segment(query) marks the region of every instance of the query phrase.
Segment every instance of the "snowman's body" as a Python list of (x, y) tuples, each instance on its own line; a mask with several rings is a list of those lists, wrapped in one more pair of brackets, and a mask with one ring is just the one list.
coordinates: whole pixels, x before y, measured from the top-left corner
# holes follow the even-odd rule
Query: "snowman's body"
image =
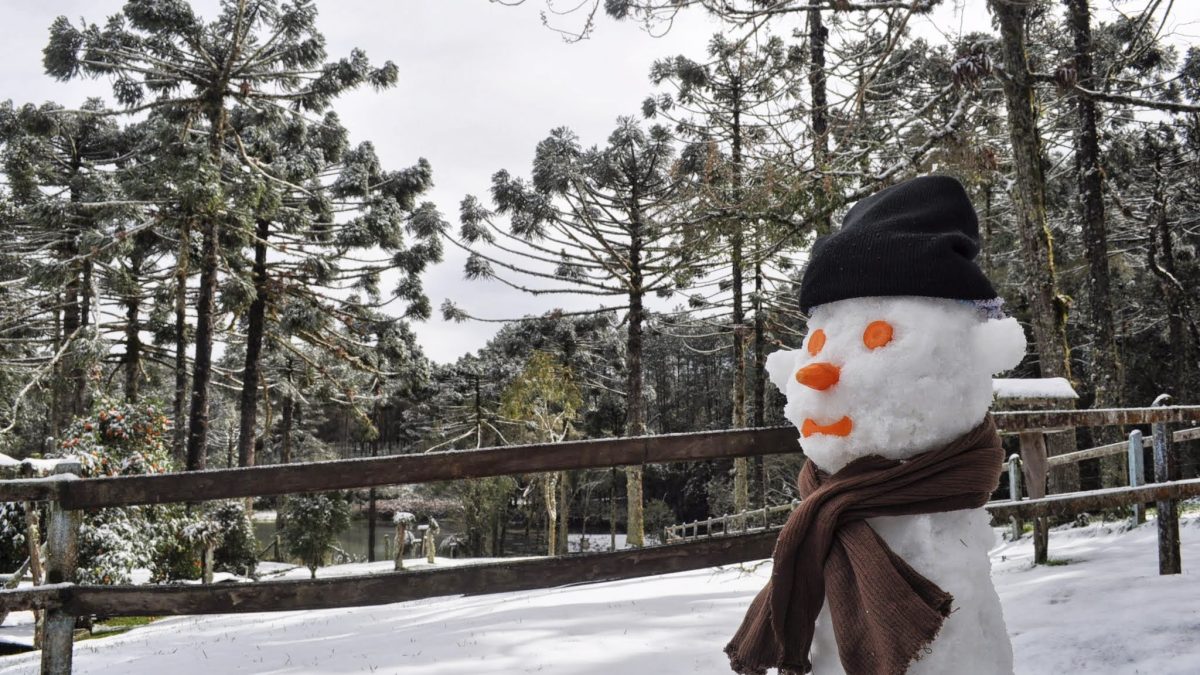
[[(773, 382), (788, 396), (785, 414), (802, 432), (801, 444), (808, 458), (825, 471), (833, 474), (854, 459), (872, 454), (901, 460), (950, 443), (980, 424), (992, 402), (991, 374), (1014, 367), (1024, 353), (1025, 335), (1013, 319), (984, 320), (973, 305), (955, 300), (913, 297), (844, 299), (815, 308), (809, 322), (809, 335), (803, 349), (773, 353), (767, 365)], [(996, 591), (991, 581), (988, 552), (995, 539), (983, 508), (925, 515), (876, 518), (867, 521), (895, 553), (954, 598), (952, 612), (926, 653), (910, 665), (909, 673), (996, 675), (1012, 674), (1012, 652)], [(827, 605), (818, 618), (811, 654), (815, 675), (843, 673)]]

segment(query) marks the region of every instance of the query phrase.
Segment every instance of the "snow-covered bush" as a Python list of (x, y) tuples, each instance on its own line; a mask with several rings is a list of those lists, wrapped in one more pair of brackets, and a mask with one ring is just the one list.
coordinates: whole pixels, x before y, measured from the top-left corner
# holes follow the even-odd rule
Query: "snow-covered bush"
[(23, 563), (28, 556), (28, 547), (26, 541), (26, 533), (25, 510), (22, 504), (17, 502), (0, 502), (0, 572), (13, 572)]
[[(150, 568), (154, 577), (162, 579), (193, 578), (199, 573), (199, 557), (191, 553), (177, 539), (183, 527), (194, 519), (183, 506), (167, 505), (95, 509), (86, 513), (80, 526), (77, 580), (82, 583), (118, 584), (129, 583), (133, 569)], [(82, 477), (119, 476), (167, 472), (173, 467), (167, 442), (170, 422), (155, 406), (100, 399), (90, 415), (77, 419), (65, 433), (60, 446), (60, 455), (80, 461)]]
[(153, 537), (154, 548), (149, 566), (151, 571), (151, 581), (155, 583), (198, 579), (203, 575), (201, 553), (184, 532), (196, 519), (185, 514), (173, 514), (162, 521), (153, 525), (156, 531)]
[(316, 578), (316, 570), (326, 562), (330, 546), (335, 543), (337, 535), (350, 525), (350, 506), (342, 493), (321, 493), (289, 496), (284, 502), (283, 511), (284, 526), (281, 534), (290, 554), (299, 559), (309, 568), (312, 578)]
[(258, 545), (250, 515), (246, 510), (241, 500), (214, 503), (209, 515), (221, 528), (222, 538), (215, 551), (214, 558), (215, 570), (225, 571), (244, 576), (254, 576), (257, 561)]

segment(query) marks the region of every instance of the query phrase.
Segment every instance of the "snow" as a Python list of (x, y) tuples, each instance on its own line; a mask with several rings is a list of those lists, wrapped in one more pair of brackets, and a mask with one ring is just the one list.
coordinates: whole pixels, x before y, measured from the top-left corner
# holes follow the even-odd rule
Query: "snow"
[(1078, 395), (1066, 378), (1054, 377), (1056, 378), (993, 378), (993, 391), (996, 399), (1077, 399)]
[[(808, 323), (809, 335), (802, 349), (772, 352), (766, 364), (773, 384), (788, 397), (784, 415), (802, 431), (813, 423), (817, 428), (799, 441), (806, 455), (825, 471), (834, 472), (857, 457), (873, 454), (900, 460), (953, 441), (979, 424), (993, 401), (991, 376), (1019, 363), (1026, 343), (1020, 325), (1013, 319), (980, 321), (974, 309), (955, 300), (913, 297), (872, 297), (841, 300), (816, 307)], [(822, 388), (803, 385), (795, 377), (804, 367), (826, 365), (838, 373), (833, 385)], [(864, 343), (865, 328), (881, 320), (892, 326), (892, 339), (886, 344), (872, 348)], [(849, 426), (849, 433), (840, 434), (820, 429), (841, 422)], [(826, 338), (819, 350), (813, 341), (818, 332)]]
[[(423, 675), (476, 675), (480, 673), (554, 673), (560, 675), (608, 675), (612, 673), (652, 673), (659, 675), (729, 672), (722, 650), (754, 595), (770, 576), (770, 563), (764, 562), (625, 581), (484, 596), (439, 598), (376, 607), (282, 613), (168, 618), (115, 637), (76, 643), (75, 674), (120, 673), (131, 675), (234, 673), (298, 673), (419, 672)], [(1067, 565), (1033, 567), (1031, 538), (1002, 543), (992, 550), (993, 577), (1002, 599), (1019, 675), (1059, 675), (1070, 673), (1192, 675), (1200, 668), (1200, 514), (1188, 514), (1181, 523), (1184, 575), (1158, 576), (1155, 526), (1152, 522), (1127, 532), (1120, 522), (1054, 530), (1050, 539), (1051, 558)], [(37, 653), (0, 657), (0, 675), (36, 673)]]
[[(941, 298), (913, 297), (862, 297), (841, 300), (815, 307), (808, 322), (809, 333), (802, 349), (773, 353), (766, 364), (773, 383), (788, 397), (784, 415), (800, 430), (803, 452), (819, 467), (832, 474), (859, 457), (874, 455), (901, 460), (946, 445), (980, 425), (993, 401), (992, 375), (1016, 366), (1027, 347), (1022, 327), (1012, 318), (987, 318), (972, 304)], [(910, 667), (911, 675), (939, 675), (961, 670), (969, 662), (973, 675), (1004, 675), (1012, 672), (1013, 657), (1008, 640), (1000, 600), (990, 581), (989, 550), (995, 540), (985, 510), (977, 509), (956, 512), (874, 518), (868, 521), (883, 540), (912, 567), (957, 599), (956, 611), (946, 618), (927, 653)], [(811, 652), (813, 671), (827, 675), (843, 673), (828, 605), (817, 618)]]
[(251, 516), (251, 520), (254, 522), (275, 522), (277, 519), (277, 512), (273, 510), (263, 510), (261, 511), (254, 511)]
[(36, 473), (52, 473), (57, 465), (60, 463), (78, 464), (78, 457), (42, 459), (36, 458), (16, 459), (6, 454), (0, 453), (0, 467), (19, 467), (25, 464), (29, 465)]

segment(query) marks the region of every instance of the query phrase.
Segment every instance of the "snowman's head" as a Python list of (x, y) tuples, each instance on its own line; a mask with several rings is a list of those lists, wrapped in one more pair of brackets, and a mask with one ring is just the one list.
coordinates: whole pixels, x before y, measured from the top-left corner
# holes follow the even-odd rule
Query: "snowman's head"
[(1013, 318), (989, 319), (972, 303), (951, 299), (903, 296), (850, 298), (818, 306), (812, 311), (803, 348), (770, 354), (766, 366), (773, 383), (787, 395), (786, 416), (801, 430), (801, 444), (807, 456), (825, 471), (836, 472), (852, 460), (871, 454), (900, 460), (948, 443), (977, 426), (992, 402), (991, 375), (1015, 367), (1024, 355), (1026, 343), (1022, 328)]

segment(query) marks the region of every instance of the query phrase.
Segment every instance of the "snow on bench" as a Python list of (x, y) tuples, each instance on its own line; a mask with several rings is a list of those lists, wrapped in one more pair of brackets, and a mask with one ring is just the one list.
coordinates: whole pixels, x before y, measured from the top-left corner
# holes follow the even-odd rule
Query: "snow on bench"
[(1059, 377), (1052, 378), (993, 378), (993, 392), (996, 399), (1009, 401), (1030, 400), (1071, 400), (1078, 399), (1078, 395), (1067, 379)]

